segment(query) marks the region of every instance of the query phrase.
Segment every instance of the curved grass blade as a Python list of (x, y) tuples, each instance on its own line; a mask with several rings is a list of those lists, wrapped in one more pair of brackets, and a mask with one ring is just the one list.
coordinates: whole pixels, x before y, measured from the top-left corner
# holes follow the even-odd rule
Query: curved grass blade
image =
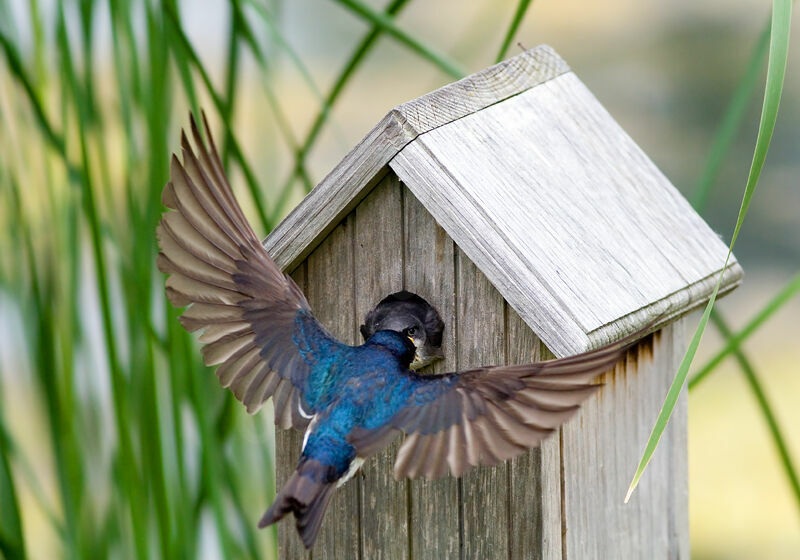
[(722, 279), (746, 215), (766, 158), (776, 121), (785, 76), (788, 53), (791, 13), (791, 0), (773, 0), (770, 37), (769, 58), (764, 99), (755, 149), (741, 205), (725, 262), (720, 273), (718, 280), (676, 375), (670, 387), (624, 500), (628, 502), (655, 450), (669, 420), (687, 376), (689, 368), (696, 352), (715, 302)]
[(354, 13), (378, 27), (385, 33), (393, 37), (408, 48), (432, 63), (444, 72), (453, 78), (460, 79), (466, 74), (459, 64), (444, 54), (438, 52), (424, 44), (421, 40), (417, 39), (396, 25), (391, 17), (374, 10), (360, 0), (334, 0), (335, 2), (348, 8)]
[(88, 227), (102, 320), (102, 327), (108, 365), (111, 376), (111, 384), (116, 432), (119, 439), (120, 460), (124, 467), (120, 469), (121, 487), (131, 505), (131, 516), (137, 557), (146, 558), (147, 541), (146, 500), (141, 491), (141, 478), (133, 446), (130, 408), (127, 396), (128, 386), (119, 357), (116, 329), (112, 314), (112, 295), (99, 210), (95, 197), (97, 191), (91, 170), (86, 125), (88, 121), (86, 100), (82, 95), (69, 53), (71, 52), (64, 12), (60, 9), (58, 15), (58, 41), (68, 88), (76, 105), (78, 132), (77, 138), (80, 150), (80, 181), (84, 214)]
[(511, 43), (524, 17), (531, 2), (531, 0), (520, 0), (518, 4), (510, 25), (506, 33), (498, 53), (494, 62), (501, 62), (504, 58)]
[[(282, 109), (275, 93), (271, 86), (269, 78), (269, 68), (266, 57), (257, 41), (246, 19), (242, 14), (239, 20), (239, 33), (249, 47), (257, 62), (262, 72), (262, 81), (267, 101), (275, 119), (278, 129), (291, 152), (295, 154), (299, 151), (299, 146), (290, 125), (289, 120)], [(258, 12), (265, 21), (280, 45), (286, 48), (290, 58), (300, 73), (308, 83), (315, 96), (321, 100), (322, 96), (302, 61), (280, 34), (272, 21), (272, 17), (264, 7), (253, 3), (254, 7), (258, 8)], [(304, 166), (300, 170), (299, 174), (306, 184), (309, 191), (313, 186)], [(267, 218), (270, 230), (275, 222), (275, 210), (273, 206), (273, 210)]]
[(41, 101), (36, 93), (32, 81), (23, 67), (19, 54), (10, 39), (0, 29), (0, 46), (3, 50), (6, 58), (7, 63), (12, 73), (23, 88), (33, 109), (36, 121), (49, 143), (55, 148), (57, 152), (63, 155), (67, 164), (66, 147), (63, 136), (53, 128), (46, 114)]
[(10, 447), (5, 444), (5, 435), (7, 431), (3, 422), (2, 414), (0, 416), (0, 555), (10, 560), (20, 559), (24, 560), (26, 557), (24, 537), (14, 476), (11, 469), (8, 451)]
[(53, 454), (56, 480), (63, 513), (64, 523), (67, 530), (63, 532), (65, 550), (74, 557), (80, 549), (78, 523), (80, 505), (77, 497), (80, 493), (80, 474), (79, 453), (72, 430), (67, 428), (72, 418), (65, 410), (62, 393), (57, 384), (59, 376), (56, 352), (56, 336), (51, 303), (54, 299), (52, 274), (47, 265), (38, 261), (31, 226), (22, 205), (22, 192), (12, 168), (4, 178), (8, 185), (19, 237), (18, 242), (22, 246), (27, 275), (25, 282), (27, 292), (24, 297), (28, 305), (26, 311), (30, 319), (25, 326), (28, 330), (27, 342), (33, 371), (43, 396)]
[[(223, 117), (227, 122), (232, 122), (235, 106), (237, 86), (240, 67), (239, 60), (239, 41), (243, 34), (243, 24), (244, 19), (238, 1), (234, 0), (230, 4), (230, 26), (228, 34), (228, 49), (226, 65), (225, 85), (224, 90), (225, 110)], [(223, 166), (227, 167), (230, 158), (229, 133), (223, 137), (222, 156)]]
[[(741, 347), (745, 338), (773, 313), (791, 299), (795, 291), (791, 287), (797, 278), (766, 305), (756, 317), (737, 336), (728, 328), (720, 312), (714, 309), (709, 317), (725, 339), (726, 346), (691, 378), (688, 385), (690, 391), (706, 378), (727, 355), (733, 354), (753, 393), (765, 419), (797, 503), (800, 508), (800, 482), (781, 431), (755, 371)], [(706, 166), (694, 189), (691, 199), (692, 205), (701, 213), (707, 205), (712, 188), (719, 174), (721, 166), (741, 125), (753, 95), (763, 61), (768, 51), (770, 31), (769, 20), (753, 49), (743, 78), (735, 90), (714, 140)]]
[[(21, 473), (21, 477), (31, 494), (37, 506), (43, 513), (60, 537), (65, 538), (65, 527), (58, 515), (50, 504), (43, 488), (30, 461), (12, 438), (0, 414), (0, 453), (6, 453), (9, 464), (13, 462)], [(0, 403), (4, 397), (0, 392)]]
[[(317, 115), (301, 147), (295, 151), (295, 165), (293, 171), (280, 188), (273, 211), (270, 215), (270, 219), (274, 224), (283, 212), (284, 205), (299, 175), (305, 167), (305, 159), (316, 141), (322, 128), (329, 117), (333, 106), (351, 77), (370, 51), (383, 31), (382, 27), (376, 24), (363, 38), (345, 64), (327, 95), (321, 110)], [(385, 8), (384, 15), (389, 18), (396, 16), (407, 4), (408, 0), (394, 0)]]
[[(757, 373), (739, 346), (737, 344), (732, 351), (756, 399), (758, 405), (765, 419), (769, 431), (774, 443), (798, 506), (800, 509), (800, 479), (792, 461), (788, 446), (762, 386)], [(735, 336), (721, 317), (712, 315), (712, 321), (722, 334), (729, 340), (733, 340)]]
[(270, 226), (261, 192), (252, 169), (246, 160), (233, 132), (231, 123), (225, 118), (226, 112), (226, 104), (214, 87), (206, 69), (183, 30), (180, 19), (172, 5), (164, 4), (164, 11), (167, 16), (165, 20), (169, 22), (178, 39), (183, 46), (187, 56), (199, 73), (216, 109), (222, 118), (228, 138), (231, 154), (240, 166), (244, 175), (259, 218), (265, 231), (270, 231)]
[[(728, 330), (729, 335), (723, 333), (727, 340), (725, 346), (700, 369), (690, 380), (688, 386), (690, 390), (694, 388), (729, 355), (738, 351), (742, 343), (770, 317), (796, 294), (800, 291), (800, 274), (798, 274), (761, 309), (738, 333), (733, 334)], [(716, 321), (723, 321), (718, 316)]]
[[(320, 103), (324, 103), (324, 98), (320, 89), (317, 85), (310, 71), (296, 51), (291, 45), (275, 23), (273, 14), (269, 11), (267, 7), (253, 0), (245, 0), (247, 5), (251, 6), (265, 23), (271, 35), (282, 51), (286, 53), (293, 65), (301, 76), (311, 92)], [(247, 41), (257, 58), (260, 64), (264, 65), (266, 61), (263, 54), (257, 46), (253, 33), (250, 29), (245, 19), (242, 31)]]
[(769, 43), (771, 22), (768, 20), (754, 47), (743, 77), (737, 86), (727, 108), (719, 128), (715, 136), (706, 165), (692, 192), (691, 203), (698, 212), (702, 213), (706, 206), (710, 195), (711, 189), (720, 172), (721, 166), (744, 119), (757, 85), (760, 70), (768, 51)]

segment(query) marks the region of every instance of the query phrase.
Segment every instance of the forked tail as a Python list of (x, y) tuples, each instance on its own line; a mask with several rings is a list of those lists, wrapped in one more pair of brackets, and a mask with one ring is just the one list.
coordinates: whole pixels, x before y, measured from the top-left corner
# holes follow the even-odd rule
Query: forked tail
[(330, 476), (330, 468), (313, 459), (306, 459), (298, 467), (277, 495), (273, 503), (259, 522), (259, 528), (263, 528), (277, 522), (290, 512), (294, 514), (296, 521), (296, 527), (304, 545), (308, 549), (312, 548), (320, 529), (325, 511), (335, 488), (336, 478)]

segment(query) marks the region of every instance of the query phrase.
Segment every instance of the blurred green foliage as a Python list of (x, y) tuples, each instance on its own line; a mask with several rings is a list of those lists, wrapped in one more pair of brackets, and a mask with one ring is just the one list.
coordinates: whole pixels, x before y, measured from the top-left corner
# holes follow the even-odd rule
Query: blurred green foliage
[[(270, 414), (248, 417), (227, 391), (220, 390), (164, 297), (163, 280), (155, 267), (155, 227), (161, 214), (160, 193), (168, 174), (169, 154), (177, 145), (177, 131), (188, 111), (209, 103), (213, 122), (221, 124), (225, 165), (241, 175), (242, 197), (266, 234), (283, 214), (297, 184), (307, 191), (314, 185), (306, 160), (329, 119), (332, 107), (382, 35), (439, 71), (443, 81), (465, 74), (458, 63), (394, 21), (411, 1), (389, 0), (382, 12), (359, 0), (332, 1), (369, 26), (323, 91), (283, 34), (279, 1), (232, 0), (228, 3), (227, 40), (222, 69), (207, 67), (189, 33), (185, 7), (173, 1), (79, 0), (44, 6), (33, 0), (20, 20), (5, 0), (0, 0), (0, 221), (0, 297), (5, 323), (23, 344), (12, 361), (28, 366), (33, 397), (8, 382), (17, 372), (0, 373), (0, 557), (24, 559), (43, 532), (49, 534), (59, 557), (195, 558), (204, 553), (226, 557), (276, 557), (276, 531), (257, 531), (254, 524), (274, 494), (273, 436)], [(239, 141), (234, 124), (246, 56), (255, 61), (265, 100), (291, 162), (286, 178), (265, 189)], [(766, 31), (760, 38), (714, 143), (706, 171), (698, 183), (697, 207), (701, 210), (755, 88), (770, 37)], [(735, 353), (768, 422), (800, 506), (797, 476), (776, 419), (740, 346), (750, 333), (797, 291), (795, 280), (743, 331), (731, 334), (720, 317), (712, 319), (729, 341), (725, 351)], [(304, 137), (297, 138), (270, 80), (278, 63), (289, 64), (297, 71), (319, 105)], [(532, 2), (521, 0), (514, 5), (497, 52), (503, 58)], [(25, 526), (22, 493), (47, 528)], [(98, 45), (97, 26), (108, 27), (113, 40)], [(24, 422), (12, 414), (25, 410)], [(700, 370), (706, 376), (715, 363)], [(112, 68), (101, 67), (110, 56)]]

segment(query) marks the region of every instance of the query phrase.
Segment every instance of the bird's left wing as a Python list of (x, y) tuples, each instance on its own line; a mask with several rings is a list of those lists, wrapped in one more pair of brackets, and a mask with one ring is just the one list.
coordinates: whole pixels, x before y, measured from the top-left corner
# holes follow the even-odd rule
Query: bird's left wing
[(309, 377), (315, 363), (345, 346), (332, 337), (313, 316), (306, 298), (292, 279), (279, 270), (259, 241), (234, 197), (206, 122), (203, 116), (209, 148), (203, 143), (193, 116), (190, 125), (198, 154), (192, 148), (186, 136), (182, 134), (183, 164), (173, 155), (170, 168), (170, 180), (163, 190), (162, 203), (173, 211), (164, 213), (157, 231), (161, 251), (158, 257), (158, 268), (169, 276), (166, 283), (167, 298), (177, 307), (189, 306), (179, 321), (191, 332), (202, 330), (199, 340), (206, 345), (202, 349), (205, 364), (219, 366), (216, 373), (222, 385), (229, 388), (252, 414), (269, 398), (273, 397), (276, 424), (284, 428), (292, 427), (303, 429), (316, 411), (308, 396)]
[(611, 345), (571, 357), (523, 365), (483, 367), (458, 373), (416, 377), (413, 382), (415, 386), (405, 404), (386, 424), (374, 429), (358, 428), (351, 433), (349, 440), (360, 456), (368, 456), (382, 448), (402, 431), (408, 434), (399, 451), (394, 468), (395, 478), (423, 476), (431, 480), (449, 472), (458, 477), (476, 465), (493, 465), (512, 458), (529, 448), (534, 447), (577, 412), (580, 403), (601, 386), (592, 382), (596, 377), (612, 368), (645, 332), (640, 331)]

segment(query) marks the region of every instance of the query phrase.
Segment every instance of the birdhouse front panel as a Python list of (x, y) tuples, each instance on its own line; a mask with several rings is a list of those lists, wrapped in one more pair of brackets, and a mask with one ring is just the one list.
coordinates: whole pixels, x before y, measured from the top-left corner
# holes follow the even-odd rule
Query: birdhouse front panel
[[(624, 506), (621, 500), (682, 350), (679, 321), (647, 339), (604, 379), (606, 384), (562, 430), (557, 430), (539, 447), (499, 466), (474, 468), (460, 479), (449, 476), (435, 480), (394, 480), (393, 467), (401, 440), (362, 465), (363, 476), (357, 475), (335, 493), (312, 554), (304, 550), (291, 521), (279, 523), (280, 558), (353, 558), (532, 558), (593, 557), (678, 557), (686, 554), (686, 494), (676, 490), (686, 486), (685, 409), (681, 405), (651, 466), (653, 476), (646, 477), (630, 505)], [(528, 363), (553, 356), (482, 271), (475, 265), (392, 170), (387, 170), (368, 194), (335, 225), (313, 251), (299, 262), (291, 274), (306, 295), (316, 316), (340, 339), (353, 344), (362, 342), (358, 329), (365, 316), (385, 295), (404, 289), (419, 294), (437, 308), (445, 324), (443, 348), (445, 358), (420, 374), (462, 370), (487, 364)], [(277, 436), (278, 488), (294, 470), (303, 439), (299, 432), (280, 431)]]
[[(363, 473), (337, 492), (313, 557), (384, 558), (595, 558), (684, 557), (688, 555), (685, 394), (643, 481), (627, 506), (622, 500), (684, 349), (684, 314), (706, 303), (721, 273), (720, 295), (741, 283), (742, 271), (734, 257), (723, 272), (727, 248), (554, 51), (542, 45), (391, 110), (263, 242), (278, 267), (293, 271), (318, 315), (341, 339), (360, 343), (358, 324), (385, 295), (404, 289), (419, 294), (437, 307), (445, 323), (444, 361), (434, 365), (433, 372), (459, 371), (474, 365), (522, 363), (549, 356), (565, 357), (606, 345), (645, 328), (657, 332), (626, 355), (575, 417), (533, 451), (494, 467), (477, 467), (459, 479), (394, 481), (391, 467), (399, 447), (431, 460), (415, 463), (417, 471), (438, 468), (436, 448), (466, 449), (443, 441), (444, 435), (407, 438), (364, 465)], [(301, 442), (298, 434), (279, 434), (279, 483), (291, 473)], [(287, 523), (280, 526), (281, 553), (294, 558), (305, 554)]]

